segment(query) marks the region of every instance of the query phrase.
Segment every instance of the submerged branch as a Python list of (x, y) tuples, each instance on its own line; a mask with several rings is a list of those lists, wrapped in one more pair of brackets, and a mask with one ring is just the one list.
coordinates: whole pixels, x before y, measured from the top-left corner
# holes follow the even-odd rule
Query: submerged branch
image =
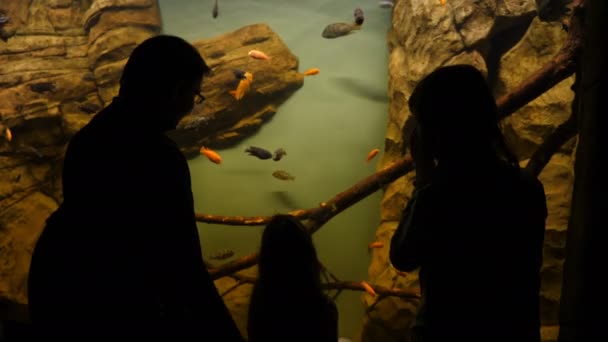
[[(420, 295), (419, 291), (412, 289), (404, 289), (388, 288), (384, 286), (369, 284), (379, 296), (393, 296), (405, 298), (412, 298), (419, 299)], [(366, 292), (364, 287), (360, 282), (352, 281), (334, 281), (322, 284), (322, 288), (326, 290), (350, 290)], [(257, 278), (252, 276), (248, 276), (240, 274), (234, 274), (229, 277), (235, 278), (239, 284), (245, 283), (254, 284)]]
[[(585, 0), (574, 0), (568, 36), (562, 48), (550, 62), (532, 75), (515, 89), (497, 100), (499, 115), (501, 119), (513, 113), (574, 73), (577, 67), (582, 48), (582, 14)], [(326, 202), (322, 202), (319, 207), (293, 211), (289, 213), (301, 220), (307, 220), (307, 226), (311, 234), (316, 232), (333, 217), (391, 182), (413, 170), (413, 161), (408, 155), (364, 179)], [(526, 167), (526, 171), (538, 174), (557, 150), (570, 138), (576, 134), (576, 116), (574, 111), (572, 117), (558, 127), (554, 133), (548, 137), (534, 154)], [(253, 266), (258, 262), (258, 254), (254, 253), (216, 267), (210, 267), (209, 272), (213, 280), (229, 275), (241, 282), (254, 281), (234, 272)], [(196, 214), (196, 220), (203, 223), (248, 226), (259, 226), (267, 224), (272, 216), (227, 216)], [(419, 294), (412, 290), (404, 289), (390, 289), (374, 285), (374, 290), (381, 296), (386, 295), (418, 298)], [(325, 289), (345, 289), (365, 291), (364, 287), (358, 282), (333, 281), (324, 285)]]
[[(312, 209), (295, 211), (298, 213), (307, 213), (299, 217), (308, 215), (310, 222), (307, 226), (311, 234), (315, 232), (325, 223), (333, 217), (377, 190), (413, 170), (413, 162), (410, 156), (406, 155), (405, 157), (395, 162), (360, 181), (348, 189), (338, 194), (333, 198), (326, 202), (322, 202), (320, 206)], [(258, 253), (245, 256), (214, 268), (208, 269), (212, 279), (217, 279), (231, 274), (235, 272), (252, 266), (256, 264), (258, 260)], [(239, 217), (222, 217), (221, 222), (232, 222), (237, 225)]]
[(406, 174), (414, 169), (414, 165), (411, 157), (409, 154), (401, 159), (365, 178), (346, 190), (338, 194), (330, 200), (321, 204), (321, 208), (313, 213), (310, 217), (307, 225), (310, 232), (313, 233), (320, 229), (320, 227), (332, 218), (343, 211), (386, 185), (390, 184), (398, 178)]
[(571, 105), (571, 116), (564, 122), (557, 127), (542, 143), (533, 154), (525, 167), (524, 171), (537, 178), (539, 175), (555, 153), (569, 140), (577, 135), (578, 129), (579, 95), (577, 90), (580, 83), (580, 68), (579, 66), (576, 76), (574, 84), (572, 85), (575, 95)]
[(565, 79), (574, 74), (582, 51), (583, 16), (584, 0), (574, 0), (572, 8), (572, 13), (569, 21), (568, 34), (564, 44), (560, 50), (549, 63), (534, 73), (515, 89), (501, 97), (496, 101), (499, 109), (499, 117), (503, 118), (512, 114), (520, 108), (538, 97)]

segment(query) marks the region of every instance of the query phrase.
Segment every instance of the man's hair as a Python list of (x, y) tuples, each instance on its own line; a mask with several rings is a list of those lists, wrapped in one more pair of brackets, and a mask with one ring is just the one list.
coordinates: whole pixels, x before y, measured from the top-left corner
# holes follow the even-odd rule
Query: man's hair
[(147, 95), (152, 96), (171, 90), (181, 82), (193, 82), (209, 73), (210, 69), (196, 49), (190, 43), (179, 37), (168, 35), (158, 35), (144, 41), (133, 50), (124, 68), (120, 81), (120, 96), (138, 96)]

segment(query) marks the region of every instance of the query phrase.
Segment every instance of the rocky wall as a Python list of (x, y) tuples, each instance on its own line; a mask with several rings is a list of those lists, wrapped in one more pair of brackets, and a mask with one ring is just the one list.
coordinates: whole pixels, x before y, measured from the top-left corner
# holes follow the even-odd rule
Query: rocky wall
[(0, 10), (11, 19), (3, 29), (0, 46), (0, 125), (11, 130), (12, 139), (8, 139), (5, 129), (0, 137), (0, 308), (1, 318), (24, 319), (25, 313), (27, 275), (33, 247), (49, 214), (55, 209), (61, 199), (60, 174), (65, 144), (71, 135), (89, 121), (91, 116), (106, 104), (110, 96), (108, 90), (117, 84), (117, 77), (110, 78), (101, 71), (125, 59), (135, 44), (160, 32), (160, 18), (155, 0), (122, 1), (118, 0), (31, 0), (27, 1), (1, 1)]
[[(401, 157), (405, 147), (403, 132), (408, 132), (407, 125), (410, 115), (407, 105), (407, 100), (418, 81), (439, 66), (463, 63), (472, 64), (483, 70), (498, 97), (512, 89), (552, 58), (561, 46), (567, 34), (562, 27), (560, 16), (552, 17), (552, 21), (540, 21), (534, 0), (448, 0), (443, 7), (439, 1), (417, 0), (398, 0), (393, 10), (392, 26), (388, 34), (389, 54), (389, 89), (390, 105), (384, 156), (379, 168)], [(557, 336), (557, 319), (566, 232), (568, 221), (573, 180), (572, 159), (575, 138), (571, 140), (550, 161), (539, 177), (545, 187), (549, 212), (545, 236), (544, 261), (542, 269), (541, 310), (543, 341), (554, 341)], [(548, 134), (569, 117), (573, 93), (570, 88), (573, 82), (571, 76), (503, 121), (503, 130), (510, 146), (523, 165)], [(369, 270), (369, 281), (383, 286), (405, 288), (419, 286), (416, 272), (399, 277), (387, 258), (390, 240), (413, 189), (413, 175), (409, 174), (400, 178), (385, 189), (381, 204), (381, 223), (376, 232), (376, 239), (385, 243), (383, 248), (374, 250)], [(364, 318), (362, 332), (357, 341), (401, 341), (407, 336), (418, 305), (418, 301), (387, 297), (375, 305)], [(370, 308), (375, 300), (365, 293), (362, 298), (365, 307)]]

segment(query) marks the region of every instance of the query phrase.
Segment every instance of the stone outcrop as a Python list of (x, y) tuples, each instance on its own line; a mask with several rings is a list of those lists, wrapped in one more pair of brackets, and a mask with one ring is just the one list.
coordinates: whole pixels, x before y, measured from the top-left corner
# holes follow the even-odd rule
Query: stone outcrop
[[(29, 1), (3, 1), (0, 5), (0, 13), (10, 17), (9, 25), (4, 26), (0, 49), (0, 159), (0, 312), (12, 318), (25, 319), (26, 281), (32, 250), (47, 217), (61, 201), (61, 167), (67, 140), (117, 95), (119, 78), (130, 53), (140, 42), (161, 32), (160, 15), (156, 0), (33, 0)], [(195, 42), (196, 47), (213, 70), (205, 80), (202, 91), (207, 100), (182, 122), (172, 136), (186, 153), (197, 153), (201, 145), (216, 147), (226, 146), (253, 132), (274, 115), (282, 101), (303, 85), (303, 75), (298, 72), (298, 59), (266, 24), (254, 24), (214, 38)], [(233, 69), (248, 71), (255, 75), (250, 91), (238, 102), (229, 93), (237, 84)], [(226, 297), (229, 306), (238, 318), (246, 314), (242, 306), (248, 292), (240, 289)], [(250, 49), (262, 50), (270, 56), (273, 61), (255, 60), (247, 55)], [(5, 127), (10, 128), (13, 138), (9, 141), (5, 136)]]
[(106, 104), (118, 80), (117, 74), (111, 78), (100, 72), (117, 62), (124, 61), (134, 46), (143, 40), (160, 32), (160, 19), (156, 1), (150, 0), (136, 2), (115, 0), (34, 0), (30, 1), (2, 1), (0, 10), (11, 18), (5, 29), (8, 34), (7, 40), (0, 43), (0, 123), (12, 131), (13, 139), (9, 142), (3, 134), (0, 141), (0, 312), (14, 319), (25, 319), (26, 283), (32, 249), (49, 214), (55, 210), (61, 198), (61, 165), (66, 143), (70, 136), (88, 122), (93, 115)]
[[(295, 91), (303, 85), (304, 77), (298, 70), (298, 58), (292, 54), (279, 37), (265, 24), (253, 24), (211, 39), (193, 42), (212, 70), (211, 75), (204, 80), (202, 92), (206, 99), (202, 106), (196, 106), (192, 113), (181, 121), (176, 132), (172, 136), (183, 148), (187, 154), (198, 153), (199, 146), (222, 148), (234, 143), (256, 131), (262, 123), (268, 120), (276, 113), (277, 107)], [(250, 89), (241, 100), (237, 100), (228, 92), (237, 88), (238, 82), (234, 74), (234, 70), (247, 71), (254, 75)], [(271, 60), (258, 60), (247, 55), (251, 49), (262, 51), (270, 56)]]
[[(392, 27), (389, 32), (389, 90), (390, 104), (384, 156), (379, 168), (401, 157), (406, 149), (405, 143), (411, 131), (408, 127), (410, 114), (406, 101), (419, 79), (439, 66), (464, 63), (474, 65), (483, 71), (494, 88), (497, 97), (506, 93), (551, 59), (560, 47), (566, 36), (559, 21), (564, 18), (555, 18), (556, 22), (545, 22), (536, 17), (535, 1), (481, 0), (450, 0), (442, 7), (438, 1), (410, 0), (399, 0), (393, 10)], [(565, 238), (573, 183), (572, 156), (575, 138), (571, 140), (553, 157), (540, 176), (545, 188), (549, 210), (545, 241), (541, 296), (542, 305), (543, 341), (555, 340)], [(546, 136), (569, 117), (573, 94), (570, 88), (574, 81), (570, 77), (524, 107), (503, 122), (503, 130), (510, 146), (524, 164)], [(385, 247), (374, 250), (369, 270), (369, 282), (403, 288), (419, 286), (416, 272), (399, 277), (388, 261), (388, 243), (413, 189), (413, 175), (406, 175), (385, 188), (381, 205), (381, 224), (376, 233), (376, 239), (385, 242)], [(408, 335), (418, 302), (396, 298), (384, 298), (371, 309), (373, 299), (364, 293), (362, 299), (369, 312), (364, 319), (362, 333), (355, 339), (363, 341), (401, 341)]]

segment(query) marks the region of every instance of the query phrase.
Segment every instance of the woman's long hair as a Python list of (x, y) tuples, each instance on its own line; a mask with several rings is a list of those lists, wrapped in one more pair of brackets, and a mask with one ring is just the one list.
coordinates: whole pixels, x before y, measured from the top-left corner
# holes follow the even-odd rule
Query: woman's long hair
[(497, 156), (513, 167), (519, 169), (518, 160), (509, 149), (506, 144), (498, 123), (498, 113), (495, 100), (487, 83), (482, 73), (471, 65), (462, 64), (440, 67), (419, 81), (408, 102), (410, 110), (425, 132), (430, 132), (434, 145), (431, 149), (434, 157), (440, 160), (444, 157), (455, 157), (459, 155), (470, 154), (473, 158), (483, 150), (492, 149)]
[(311, 236), (299, 220), (290, 215), (279, 214), (274, 216), (265, 229), (262, 238), (258, 268), (258, 279), (254, 287), (254, 295), (263, 294), (264, 297), (276, 296), (278, 300), (286, 300), (280, 297), (282, 293), (295, 297), (305, 297), (322, 294), (320, 276), (321, 269), (317, 255)]

